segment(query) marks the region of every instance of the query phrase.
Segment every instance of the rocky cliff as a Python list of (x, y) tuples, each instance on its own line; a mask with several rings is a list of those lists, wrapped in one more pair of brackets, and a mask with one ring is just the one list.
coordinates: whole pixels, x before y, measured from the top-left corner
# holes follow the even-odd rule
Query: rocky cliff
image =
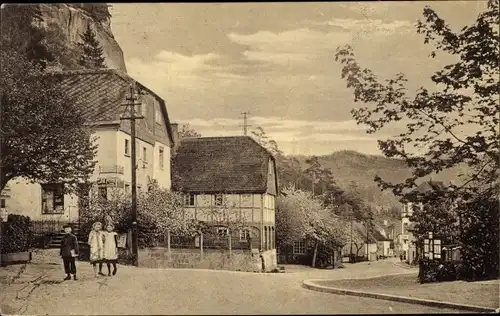
[(98, 21), (90, 15), (88, 11), (73, 4), (40, 4), (43, 22), (46, 27), (56, 25), (60, 30), (68, 45), (74, 45), (81, 40), (79, 34), (83, 34), (89, 25), (96, 34), (96, 36), (103, 48), (106, 60), (106, 63), (109, 68), (115, 68), (126, 72), (126, 68), (122, 50), (113, 35), (111, 28), (111, 22), (109, 17), (103, 18)]

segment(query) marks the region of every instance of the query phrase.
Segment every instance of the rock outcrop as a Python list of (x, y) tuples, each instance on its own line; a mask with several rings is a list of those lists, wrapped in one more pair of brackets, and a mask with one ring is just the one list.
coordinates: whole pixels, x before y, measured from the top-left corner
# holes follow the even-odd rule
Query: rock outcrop
[(76, 45), (80, 40), (80, 34), (84, 33), (89, 25), (96, 34), (96, 36), (103, 48), (107, 66), (110, 68), (116, 68), (126, 73), (126, 68), (122, 50), (113, 35), (111, 28), (111, 22), (109, 18), (102, 19), (98, 21), (87, 13), (88, 12), (71, 4), (40, 4), (43, 21), (44, 26), (56, 25), (61, 29), (62, 33), (66, 38), (68, 45)]

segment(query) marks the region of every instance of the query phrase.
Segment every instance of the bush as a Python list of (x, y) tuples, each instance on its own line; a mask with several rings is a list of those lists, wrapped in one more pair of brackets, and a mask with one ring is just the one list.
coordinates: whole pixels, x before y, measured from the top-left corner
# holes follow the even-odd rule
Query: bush
[(20, 215), (10, 214), (7, 219), (7, 222), (2, 222), (2, 236), (1, 253), (11, 253), (24, 252), (29, 250), (31, 245), (31, 220), (29, 217)]
[(455, 281), (460, 279), (460, 275), (463, 268), (462, 262), (458, 261), (433, 261), (426, 259), (421, 259), (419, 262), (419, 276), (418, 276), (420, 283), (426, 283), (446, 281)]
[(468, 280), (491, 279), (499, 278), (499, 237), (499, 214), (498, 201), (494, 199), (485, 199), (480, 197), (473, 201), (466, 204), (462, 205), (462, 215), (463, 229), (460, 236), (462, 245), (461, 254), (464, 263), (464, 267), (462, 271), (462, 277)]

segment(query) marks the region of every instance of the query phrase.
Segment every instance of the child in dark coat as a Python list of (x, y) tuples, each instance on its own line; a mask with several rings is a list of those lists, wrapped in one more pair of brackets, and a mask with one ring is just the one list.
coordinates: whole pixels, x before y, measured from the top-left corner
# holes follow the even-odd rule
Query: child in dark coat
[(64, 280), (71, 280), (71, 274), (73, 275), (73, 279), (77, 281), (76, 273), (76, 269), (75, 260), (79, 253), (79, 248), (77, 238), (74, 234), (72, 234), (72, 226), (68, 224), (64, 226), (65, 234), (61, 241), (60, 256), (62, 257), (64, 266), (65, 273), (68, 274)]

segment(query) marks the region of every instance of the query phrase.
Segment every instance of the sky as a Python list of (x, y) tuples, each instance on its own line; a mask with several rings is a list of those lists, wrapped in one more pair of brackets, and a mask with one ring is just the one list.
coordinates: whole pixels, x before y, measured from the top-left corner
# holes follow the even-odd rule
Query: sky
[(243, 112), (249, 112), (249, 132), (259, 126), (288, 154), (323, 155), (342, 150), (354, 150), (367, 154), (380, 154), (376, 139), (385, 139), (401, 130), (402, 126), (394, 126), (379, 134), (366, 134), (364, 126), (357, 125), (349, 112), (360, 105), (354, 102), (353, 95), (341, 78), (341, 67), (334, 58), (337, 47), (350, 44), (360, 65), (371, 69), (381, 78), (390, 78), (401, 72), (406, 74), (410, 91), (422, 86), (431, 87), (430, 75), (452, 61), (449, 56), (439, 55), (433, 59), (428, 56), (433, 47), (424, 43), (424, 38), (416, 32), (416, 22), (422, 18), (422, 11), (426, 5), (430, 6), (457, 31), (471, 23), (486, 6), (486, 1), (424, 1), (408, 2), (391, 2), (193, 3), (131, 3), (113, 4), (111, 10), (111, 26), (116, 39), (123, 51), (128, 74), (166, 99), (170, 121), (182, 124), (189, 124), (204, 136), (228, 136), (243, 135)]

